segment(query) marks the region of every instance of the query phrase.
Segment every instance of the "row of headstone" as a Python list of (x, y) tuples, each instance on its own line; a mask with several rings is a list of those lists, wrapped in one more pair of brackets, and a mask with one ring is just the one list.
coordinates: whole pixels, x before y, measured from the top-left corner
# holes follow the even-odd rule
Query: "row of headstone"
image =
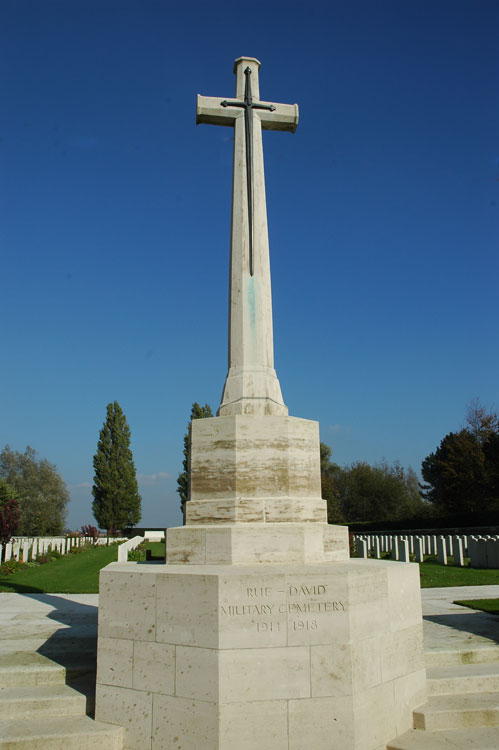
[(455, 566), (464, 566), (464, 558), (469, 556), (471, 567), (486, 568), (499, 568), (499, 535), (478, 536), (474, 535), (443, 535), (429, 534), (425, 535), (353, 534), (359, 557), (371, 557), (380, 558), (388, 553), (397, 561), (408, 562), (413, 554), (416, 562), (422, 562), (425, 556), (431, 555), (436, 556), (439, 564), (448, 565), (448, 557), (452, 555)]
[[(118, 541), (114, 539), (100, 538), (94, 541), (93, 537), (19, 537), (13, 538), (10, 542), (5, 545), (4, 562), (13, 559), (19, 562), (23, 562), (34, 561), (39, 556), (43, 557), (51, 551), (56, 551), (63, 555), (69, 553), (73, 547), (77, 547), (91, 545), (95, 543), (102, 544), (106, 544), (110, 541)], [(2, 559), (3, 545), (0, 544), (0, 560)]]

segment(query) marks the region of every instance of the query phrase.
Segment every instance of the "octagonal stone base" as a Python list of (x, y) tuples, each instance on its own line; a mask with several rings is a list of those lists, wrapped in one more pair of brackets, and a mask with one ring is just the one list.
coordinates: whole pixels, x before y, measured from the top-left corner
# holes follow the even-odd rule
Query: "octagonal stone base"
[(351, 560), (337, 563), (258, 565), (177, 565), (113, 563), (101, 572), (100, 589), (96, 719), (126, 727), (125, 747), (131, 750), (304, 750), (376, 750), (411, 726), (413, 709), (425, 701), (425, 677), (418, 565), (381, 561)]
[(326, 504), (321, 495), (319, 428), (318, 422), (286, 416), (235, 415), (194, 420), (191, 429), (190, 499), (186, 506), (187, 524), (305, 522), (327, 520)]

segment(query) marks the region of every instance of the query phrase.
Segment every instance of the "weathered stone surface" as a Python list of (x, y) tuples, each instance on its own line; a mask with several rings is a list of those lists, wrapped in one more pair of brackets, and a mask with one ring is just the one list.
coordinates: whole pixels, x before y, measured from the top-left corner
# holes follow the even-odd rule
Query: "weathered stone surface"
[(230, 523), (326, 521), (326, 503), (321, 497), (319, 438), (318, 423), (293, 417), (238, 415), (195, 420), (192, 424), (191, 445), (191, 471), (190, 500), (187, 504), (187, 525), (222, 523)]

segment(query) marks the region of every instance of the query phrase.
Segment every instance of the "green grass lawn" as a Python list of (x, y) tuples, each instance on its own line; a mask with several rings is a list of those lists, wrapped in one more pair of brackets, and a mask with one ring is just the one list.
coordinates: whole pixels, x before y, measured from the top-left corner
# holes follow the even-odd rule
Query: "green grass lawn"
[(108, 564), (117, 560), (117, 544), (107, 546), (98, 546), (83, 550), (76, 554), (65, 555), (60, 558), (35, 567), (26, 568), (7, 575), (0, 576), (0, 592), (35, 593), (98, 593), (98, 579), (100, 569)]
[[(35, 593), (98, 593), (99, 571), (108, 564), (117, 560), (117, 544), (108, 546), (92, 547), (85, 549), (74, 555), (65, 555), (58, 559), (39, 566), (26, 568), (7, 575), (0, 575), (0, 592)], [(146, 542), (141, 547), (140, 559), (145, 559), (145, 550), (149, 548), (154, 556), (165, 556), (165, 542)]]
[(499, 599), (478, 599), (474, 600), (457, 600), (453, 603), (463, 606), (468, 607), (472, 609), (479, 610), (492, 614), (499, 615)]
[(467, 567), (458, 567), (451, 565), (443, 566), (432, 560), (427, 560), (420, 565), (421, 588), (459, 586), (477, 586), (491, 584), (499, 584), (499, 570), (491, 569), (479, 569)]

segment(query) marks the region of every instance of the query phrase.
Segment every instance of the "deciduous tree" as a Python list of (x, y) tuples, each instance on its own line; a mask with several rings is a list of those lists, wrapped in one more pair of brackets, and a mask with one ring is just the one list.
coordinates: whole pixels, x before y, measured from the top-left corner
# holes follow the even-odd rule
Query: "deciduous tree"
[(58, 473), (54, 464), (45, 459), (39, 459), (35, 450), (28, 445), (24, 453), (12, 450), (8, 444), (0, 454), (0, 475), (15, 491), (20, 513), (18, 533), (24, 535), (57, 535), (62, 533), (64, 527), (69, 496), (65, 482)]
[(0, 479), (0, 543), (2, 546), (2, 554), (0, 560), (2, 563), (5, 559), (5, 546), (16, 532), (18, 528), (20, 516), (18, 504), (15, 490), (7, 484), (4, 480)]
[(336, 489), (335, 477), (341, 470), (339, 466), (331, 461), (332, 448), (321, 441), (320, 446), (321, 480), (321, 490), (322, 498), (326, 500), (327, 506), (328, 523), (336, 523), (344, 520), (340, 502)]
[(134, 526), (141, 519), (141, 499), (138, 489), (136, 474), (130, 443), (131, 433), (126, 418), (117, 401), (107, 405), (107, 416), (100, 433), (96, 454), (93, 460), (94, 471), (93, 500), (92, 509), (99, 527), (109, 531), (113, 529), (122, 530), (127, 527)]
[(348, 521), (362, 521), (387, 520), (408, 518), (425, 511), (420, 495), (417, 477), (412, 468), (404, 469), (397, 461), (391, 465), (383, 461), (373, 466), (365, 462), (358, 461), (337, 470), (335, 477), (336, 496), (339, 502), (343, 516)]

